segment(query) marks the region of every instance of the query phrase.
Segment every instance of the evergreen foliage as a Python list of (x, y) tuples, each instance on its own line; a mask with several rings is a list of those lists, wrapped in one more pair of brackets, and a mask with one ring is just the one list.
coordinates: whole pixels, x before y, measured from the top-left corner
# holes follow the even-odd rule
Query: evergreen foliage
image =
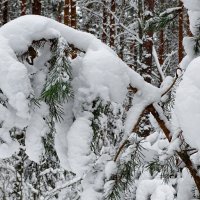
[[(40, 40), (34, 40), (25, 52), (17, 53), (18, 60), (26, 66), (33, 91), (27, 98), (31, 115), (47, 106), (49, 112), (43, 115), (41, 119), (48, 128), (41, 138), (43, 149), (38, 162), (32, 161), (26, 153), (26, 146), (25, 141), (27, 128), (21, 129), (14, 126), (9, 132), (12, 141), (17, 141), (20, 147), (18, 151), (10, 158), (0, 160), (0, 172), (2, 176), (0, 180), (0, 199), (7, 200), (23, 200), (27, 199), (34, 200), (52, 200), (56, 199), (69, 200), (82, 200), (83, 194), (87, 188), (86, 183), (93, 189), (93, 193), (97, 193), (102, 199), (109, 200), (136, 199), (137, 188), (143, 180), (161, 180), (175, 189), (175, 196), (178, 192), (179, 182), (182, 175), (183, 165), (176, 153), (189, 151), (192, 149), (185, 142), (180, 133), (175, 132), (172, 138), (182, 141), (178, 148), (168, 155), (170, 147), (170, 143), (163, 134), (164, 131), (159, 128), (154, 116), (147, 110), (141, 114), (136, 129), (127, 140), (117, 160), (114, 160), (124, 138), (125, 132), (125, 122), (129, 108), (134, 106), (132, 99), (143, 94), (136, 90), (128, 93), (125, 102), (119, 103), (104, 100), (96, 94), (91, 96), (83, 91), (74, 91), (74, 81), (72, 65), (75, 53), (78, 58), (76, 61), (82, 59), (84, 52), (79, 52), (60, 36), (52, 39), (44, 38)], [(177, 18), (182, 8), (178, 7), (163, 11), (158, 0), (154, 6), (155, 12), (149, 12), (145, 1), (133, 0), (115, 2), (115, 14), (110, 11), (111, 3), (108, 1), (103, 2), (77, 0), (77, 12), (78, 28), (91, 33), (101, 39), (104, 34), (106, 37), (105, 42), (109, 44), (111, 37), (111, 18), (113, 17), (115, 22), (114, 27), (115, 34), (114, 39), (115, 46), (112, 47), (117, 53), (131, 68), (140, 73), (143, 78), (154, 85), (162, 88), (161, 84), (162, 80), (159, 67), (165, 76), (174, 76), (178, 62), (177, 58)], [(87, 155), (90, 159), (87, 164), (91, 166), (90, 171), (85, 171), (78, 181), (72, 181), (77, 178), (72, 169), (63, 169), (55, 148), (56, 124), (69, 126), (66, 131), (66, 137), (72, 123), (84, 115), (88, 114), (89, 127), (92, 131), (90, 150)], [(64, 1), (42, 0), (42, 15), (63, 21), (63, 15)], [(175, 92), (182, 77), (179, 77), (167, 95), (158, 104), (162, 107), (163, 115), (171, 122), (175, 98)], [(8, 10), (10, 11), (9, 20), (15, 18), (20, 15), (20, 1), (14, 1), (13, 5), (9, 4)], [(42, 88), (38, 93), (34, 87), (34, 78), (41, 72), (45, 72)], [(198, 34), (191, 38), (195, 57), (200, 54), (200, 38)], [(9, 109), (9, 101), (0, 87), (0, 105)], [(159, 44), (159, 31), (164, 31), (163, 38), (165, 51), (162, 55), (158, 55), (161, 44)], [(106, 173), (106, 167), (111, 161), (116, 165), (116, 170), (109, 177)], [(77, 104), (68, 112), (72, 112), (68, 123), (65, 115), (68, 102)], [(46, 54), (42, 67), (37, 65), (38, 59)], [(198, 189), (194, 185), (193, 192), (193, 197), (199, 199)], [(27, 13), (31, 13), (31, 2), (27, 2)], [(167, 7), (177, 6), (176, 1), (171, 1)], [(79, 92), (85, 93), (78, 100), (75, 95)], [(0, 138), (0, 144), (6, 144), (4, 137)], [(156, 56), (152, 54), (152, 46), (155, 46)], [(157, 62), (163, 55), (164, 63)], [(107, 16), (107, 26), (103, 21)], [(5, 121), (0, 121), (1, 129)], [(68, 149), (66, 148), (65, 153), (68, 157)], [(15, 6), (16, 12), (12, 11)], [(81, 109), (76, 110), (76, 106)]]
[(69, 58), (69, 47), (66, 43), (63, 38), (57, 38), (59, 39), (54, 39), (50, 40), (51, 46), (51, 58), (49, 61), (50, 66), (49, 67), (49, 72), (45, 86), (43, 91), (41, 95), (41, 99), (45, 101), (50, 107), (50, 111), (51, 115), (52, 116), (56, 118), (56, 120), (61, 120), (63, 112), (62, 113), (62, 108), (61, 104), (67, 99), (73, 97), (73, 93), (70, 82), (72, 78), (71, 75), (71, 68)]

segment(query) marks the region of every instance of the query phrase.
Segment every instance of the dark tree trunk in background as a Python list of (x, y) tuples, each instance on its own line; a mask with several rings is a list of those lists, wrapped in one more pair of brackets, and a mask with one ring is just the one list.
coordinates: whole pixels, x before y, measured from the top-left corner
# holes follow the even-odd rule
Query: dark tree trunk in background
[(164, 62), (164, 32), (162, 29), (159, 34), (159, 41), (158, 56), (160, 65), (162, 65)]
[(62, 2), (58, 2), (58, 3), (57, 7), (58, 5), (57, 10), (58, 10), (57, 21), (61, 23), (62, 21)]
[(187, 9), (186, 11), (186, 26), (187, 36), (192, 37), (193, 35), (190, 30), (190, 25), (189, 16), (187, 12)]
[[(138, 34), (140, 39), (142, 40), (143, 36), (143, 33), (142, 24), (139, 22), (143, 21), (143, 17), (142, 19), (143, 13), (143, 8), (142, 1), (139, 0), (138, 3)], [(142, 44), (138, 44), (138, 57), (139, 61), (142, 61), (142, 52), (143, 52), (142, 48)]]
[(26, 15), (26, 0), (21, 0), (21, 16)]
[(6, 24), (8, 21), (8, 1), (4, 1), (3, 3), (2, 1), (2, 24)]
[(41, 15), (41, 4), (40, 0), (33, 0), (32, 5), (32, 14), (39, 15)]
[[(164, 62), (164, 45), (165, 41), (164, 36), (164, 30), (162, 30), (164, 29), (160, 30), (159, 35), (159, 42), (158, 53), (158, 57), (160, 65), (162, 65)], [(164, 12), (162, 11), (164, 11), (163, 6), (164, 6), (163, 3), (164, 5), (164, 0), (160, 0), (160, 11)]]
[(76, 29), (77, 24), (76, 23), (76, 0), (70, 0), (71, 2), (70, 1), (71, 5), (71, 27)]
[[(183, 40), (183, 8), (179, 14), (179, 18), (178, 22), (179, 20), (179, 25), (178, 38), (179, 42), (178, 40), (179, 47), (178, 45), (178, 53), (179, 63), (182, 61), (183, 57), (183, 50), (184, 52), (183, 46), (183, 42), (182, 44)], [(181, 0), (179, 0), (179, 6), (182, 7), (183, 7), (183, 4)]]
[[(124, 58), (124, 54), (125, 40), (124, 29), (122, 27), (118, 27), (118, 29), (115, 24), (115, 31), (118, 31), (117, 32), (117, 36), (119, 32), (120, 33), (119, 40), (119, 54), (118, 52), (119, 57), (123, 60)], [(119, 24), (120, 22), (124, 23), (125, 19), (126, 2), (126, 1), (127, 0), (122, 0), (121, 7), (120, 19)], [(116, 32), (115, 32), (115, 36), (116, 36)], [(115, 8), (116, 9), (116, 6), (115, 4)], [(117, 11), (115, 10), (115, 12)], [(132, 48), (131, 46), (130, 48)]]
[(116, 5), (115, 0), (111, 0), (111, 6), (110, 21), (110, 47), (113, 48), (115, 44), (115, 19), (114, 14), (115, 16)]
[(69, 26), (71, 24), (70, 19), (70, 0), (65, 0), (64, 9), (64, 24)]
[[(145, 53), (143, 57), (143, 61), (141, 62), (145, 65), (144, 66), (142, 70), (142, 75), (143, 75), (145, 80), (150, 83), (151, 82), (152, 64), (152, 57), (153, 39), (153, 33), (152, 31), (148, 31), (145, 36), (143, 42), (143, 50)], [(148, 12), (149, 10), (149, 14), (145, 16), (145, 21), (146, 21), (153, 17), (152, 16), (154, 12), (154, 8), (155, 2), (154, 0), (145, 0), (145, 8)]]
[(102, 42), (107, 43), (107, 28), (108, 14), (106, 6), (107, 6), (107, 0), (103, 0), (103, 27), (102, 38)]
[[(77, 25), (76, 16), (77, 18), (76, 13), (76, 0), (70, 0), (71, 12), (71, 27), (75, 29), (77, 28)], [(75, 48), (71, 48), (73, 49), (71, 55), (72, 59), (76, 58), (77, 56), (77, 52)]]

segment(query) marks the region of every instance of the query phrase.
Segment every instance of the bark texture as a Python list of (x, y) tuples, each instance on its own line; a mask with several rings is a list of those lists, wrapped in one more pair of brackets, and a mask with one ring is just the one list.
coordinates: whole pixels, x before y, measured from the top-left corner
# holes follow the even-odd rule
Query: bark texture
[(8, 21), (8, 1), (4, 1), (3, 3), (2, 1), (2, 24), (6, 24)]
[(115, 0), (111, 0), (111, 6), (110, 21), (110, 46), (112, 49), (115, 45), (115, 21), (114, 14), (115, 16), (116, 5)]
[(39, 15), (41, 15), (41, 4), (40, 0), (34, 0), (32, 4), (32, 14)]
[(76, 23), (76, 0), (70, 0), (71, 8), (71, 27), (76, 29), (77, 24)]
[(107, 28), (108, 14), (106, 6), (107, 6), (107, 0), (103, 0), (103, 27), (102, 38), (102, 42), (107, 43)]
[(70, 0), (65, 0), (64, 11), (64, 24), (66, 25), (70, 25), (71, 24), (70, 17)]
[(21, 16), (26, 15), (26, 0), (21, 0)]
[(179, 44), (178, 49), (178, 53), (179, 63), (182, 61), (183, 57), (183, 50), (184, 52), (183, 46), (183, 42), (182, 44), (183, 39), (183, 4), (181, 0), (179, 0), (179, 5), (180, 7), (181, 5), (182, 9), (179, 13), (179, 18), (178, 22), (179, 20), (179, 25), (178, 38), (179, 42), (177, 43)]

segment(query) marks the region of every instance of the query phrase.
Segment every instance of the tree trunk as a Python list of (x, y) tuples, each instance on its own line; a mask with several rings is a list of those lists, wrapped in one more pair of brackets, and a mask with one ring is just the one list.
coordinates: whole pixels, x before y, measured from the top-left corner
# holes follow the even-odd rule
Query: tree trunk
[(70, 0), (71, 6), (71, 26), (72, 28), (76, 29), (76, 0)]
[[(186, 13), (186, 31), (187, 31), (187, 36), (192, 37), (194, 35), (191, 33), (191, 31), (190, 31), (190, 21), (189, 21), (189, 16), (188, 13)], [(187, 11), (186, 11), (187, 12)]]
[[(153, 40), (153, 33), (152, 31), (148, 31), (145, 36), (143, 42), (143, 52), (145, 52), (145, 56), (144, 54), (142, 64), (143, 62), (144, 66), (142, 70), (142, 75), (143, 75), (145, 80), (150, 83), (151, 82), (152, 64), (152, 58)], [(145, 2), (145, 6), (146, 8), (149, 12), (149, 14), (145, 16), (145, 21), (150, 20), (148, 19), (152, 18), (152, 17), (154, 10), (155, 1), (153, 0), (146, 0)]]
[(8, 1), (4, 1), (2, 4), (2, 24), (6, 24), (8, 21)]
[(69, 26), (71, 24), (70, 19), (70, 0), (65, 0), (64, 11), (64, 24)]
[(159, 62), (161, 66), (164, 62), (164, 32), (165, 31), (161, 30), (159, 36), (159, 45), (158, 52), (159, 56), (158, 54), (159, 60)]
[[(76, 23), (76, 0), (70, 0), (71, 12), (71, 27), (75, 29), (76, 29), (77, 24)], [(77, 52), (75, 48), (73, 46), (72, 49), (71, 55), (72, 59), (76, 58), (77, 56)]]
[(39, 15), (41, 15), (41, 4), (40, 0), (34, 0), (32, 3), (32, 14)]
[(21, 16), (26, 15), (26, 0), (21, 0)]
[(58, 2), (58, 6), (57, 4), (58, 8), (58, 10), (57, 21), (61, 23), (62, 21), (62, 14), (61, 16), (62, 10), (62, 2)]
[[(182, 44), (183, 38), (183, 8), (179, 14), (179, 24), (178, 37), (179, 35), (178, 40), (179, 40), (178, 43), (179, 44), (178, 47), (178, 53), (179, 63), (182, 61), (183, 57), (183, 49), (184, 51), (183, 46), (183, 42)], [(179, 6), (183, 7), (183, 4), (181, 0), (179, 0)]]
[(102, 42), (107, 43), (107, 24), (108, 14), (106, 6), (107, 6), (107, 0), (103, 0), (103, 27), (102, 38)]
[(115, 0), (111, 0), (111, 6), (110, 21), (110, 47), (112, 48), (114, 47), (115, 39), (115, 19), (114, 14), (115, 16), (116, 5)]
[[(159, 37), (159, 44), (158, 53), (158, 57), (160, 65), (162, 65), (164, 62), (164, 41), (165, 43), (164, 38), (164, 30), (162, 30), (164, 29), (160, 30)], [(162, 13), (164, 9), (163, 8), (164, 0), (161, 0), (160, 3), (160, 10)]]
[[(143, 17), (142, 19), (143, 13), (143, 7), (142, 0), (139, 0), (138, 3), (138, 28), (139, 26), (138, 31), (139, 39), (141, 39), (142, 41), (143, 35), (143, 31), (141, 22), (143, 21)], [(142, 48), (142, 44), (139, 44), (138, 47), (138, 58), (141, 63), (142, 60), (142, 52), (143, 52)]]

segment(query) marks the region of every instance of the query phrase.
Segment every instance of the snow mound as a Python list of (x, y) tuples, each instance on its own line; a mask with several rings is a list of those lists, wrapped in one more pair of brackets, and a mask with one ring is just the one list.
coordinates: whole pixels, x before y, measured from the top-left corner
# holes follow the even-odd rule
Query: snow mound
[(151, 200), (173, 200), (174, 198), (175, 191), (173, 187), (170, 185), (164, 184), (162, 180), (156, 179), (152, 180), (142, 180), (139, 184), (136, 193), (136, 199), (141, 200), (145, 200), (151, 197)]
[(80, 176), (86, 171), (90, 169), (88, 164), (92, 163), (92, 157), (93, 157), (90, 150), (90, 146), (93, 134), (93, 132), (91, 126), (91, 121), (83, 117), (77, 119), (76, 120), (72, 125), (68, 132), (67, 138), (68, 144), (68, 158), (70, 165), (72, 173), (73, 172)]
[(193, 11), (197, 10), (195, 11), (200, 11), (200, 1), (198, 0), (192, 0), (192, 2), (191, 4), (191, 0), (182, 0), (184, 4), (185, 7), (190, 10), (195, 10)]
[(199, 133), (200, 111), (200, 101), (199, 103), (200, 95), (200, 81), (199, 77), (200, 69), (200, 57), (198, 57), (191, 62), (186, 71), (184, 75), (183, 79), (178, 88), (176, 93), (175, 110), (181, 129), (182, 127), (184, 137), (187, 143), (188, 143), (193, 147), (200, 149), (200, 137)]

